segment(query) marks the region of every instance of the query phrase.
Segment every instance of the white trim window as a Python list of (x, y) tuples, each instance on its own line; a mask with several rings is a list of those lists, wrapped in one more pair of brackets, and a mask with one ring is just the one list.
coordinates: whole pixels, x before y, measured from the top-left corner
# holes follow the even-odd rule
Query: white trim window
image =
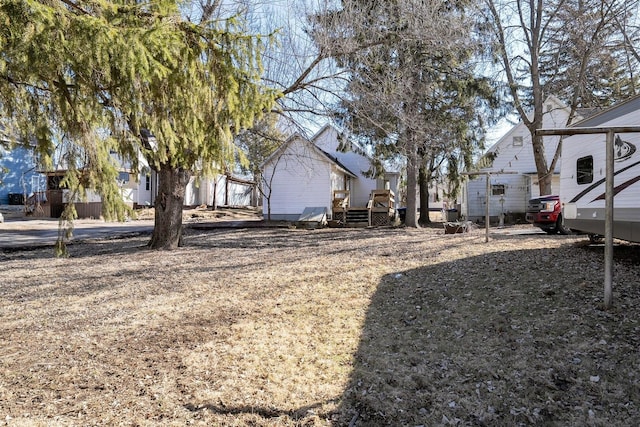
[(506, 186), (503, 184), (493, 184), (491, 187), (491, 195), (494, 196), (503, 196), (505, 193)]

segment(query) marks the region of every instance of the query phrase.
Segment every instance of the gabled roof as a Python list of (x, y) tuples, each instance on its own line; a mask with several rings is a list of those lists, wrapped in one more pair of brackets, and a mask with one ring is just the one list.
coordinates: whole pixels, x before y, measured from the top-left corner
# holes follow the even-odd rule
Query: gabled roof
[(327, 123), (321, 127), (309, 140), (314, 141), (322, 135), (325, 131), (330, 130), (334, 130), (338, 133), (340, 133), (340, 132), (336, 127), (329, 123)]
[(336, 166), (339, 170), (353, 178), (357, 178), (357, 176), (339, 161), (337, 158), (321, 149), (309, 140), (298, 133), (295, 133), (287, 139), (283, 144), (262, 163), (262, 167), (271, 162), (285, 151), (294, 140), (299, 140), (306, 144), (321, 157), (326, 159), (330, 163)]
[(340, 162), (338, 158), (327, 152), (319, 148), (313, 144), (312, 144), (317, 150), (323, 154), (340, 169), (341, 169), (347, 174), (357, 179), (357, 175), (352, 172), (344, 165)]
[(351, 151), (364, 157), (371, 160), (371, 156), (363, 150), (360, 144), (345, 135), (345, 133), (337, 128), (333, 125), (329, 123), (327, 123), (320, 128), (310, 139), (315, 145), (321, 137), (324, 133), (331, 131), (335, 132), (338, 141), (342, 143), (346, 139), (351, 146), (355, 146), (358, 150), (348, 150), (343, 152)]
[[(514, 124), (511, 128), (490, 147), (486, 150), (485, 154), (495, 151), (499, 146), (506, 142), (507, 143), (511, 140), (512, 134), (513, 134), (522, 129), (528, 133), (528, 130), (520, 117), (518, 117), (518, 122)], [(556, 105), (556, 109), (563, 109), (569, 111), (570, 108), (554, 95), (549, 95), (546, 99), (544, 103), (545, 105), (552, 101)], [(533, 112), (529, 112), (528, 117), (532, 118)], [(578, 113), (582, 117), (582, 116)]]
[[(350, 149), (343, 151), (337, 151), (332, 157), (336, 159), (339, 163), (341, 158), (345, 158), (349, 153), (353, 153), (368, 160), (370, 163), (373, 162), (373, 158), (362, 146), (359, 142), (354, 140), (348, 136), (342, 131), (330, 123), (327, 123), (320, 128), (310, 139), (315, 145), (320, 138), (321, 138), (323, 134), (330, 131), (334, 131), (337, 135), (338, 141), (346, 142), (350, 145)], [(392, 161), (384, 161), (382, 164), (385, 176), (400, 175), (400, 172), (393, 165)]]
[(505, 133), (502, 137), (501, 137), (486, 150), (482, 157), (485, 157), (487, 153), (491, 153), (497, 150), (501, 145), (507, 141), (511, 140), (511, 136), (515, 133), (522, 128), (527, 128), (521, 120), (519, 122), (510, 127)]
[(580, 120), (584, 120), (590, 118), (595, 115), (599, 113), (604, 110), (601, 108), (590, 108), (582, 107), (576, 109), (576, 114), (583, 118)]
[[(535, 162), (531, 145), (531, 135), (527, 127), (521, 119), (512, 126), (492, 145), (486, 151), (477, 162), (477, 167), (482, 170), (499, 171), (516, 171), (522, 174), (535, 174)], [(555, 96), (551, 95), (546, 98), (544, 103), (545, 109), (543, 117), (543, 126), (554, 126), (565, 125), (571, 109)], [(545, 143), (545, 156), (552, 156), (556, 149), (559, 139), (557, 138)], [(515, 137), (521, 137), (520, 144), (514, 144)], [(555, 173), (559, 173), (559, 165), (556, 165)]]

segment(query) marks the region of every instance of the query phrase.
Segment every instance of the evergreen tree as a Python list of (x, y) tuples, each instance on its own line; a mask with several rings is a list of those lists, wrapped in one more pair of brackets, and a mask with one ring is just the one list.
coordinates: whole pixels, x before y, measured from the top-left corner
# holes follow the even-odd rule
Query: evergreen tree
[(77, 189), (96, 188), (102, 196), (104, 217), (122, 219), (125, 211), (116, 182), (118, 165), (111, 153), (131, 162), (134, 173), (141, 168), (140, 155), (159, 178), (155, 225), (149, 247), (170, 250), (180, 245), (182, 237), (182, 209), (185, 187), (193, 173), (210, 174), (234, 156), (233, 135), (254, 122), (264, 111), (270, 109), (276, 94), (260, 84), (261, 65), (259, 60), (262, 43), (261, 37), (247, 34), (235, 19), (211, 21), (213, 3), (203, 2), (198, 22), (183, 18), (178, 0), (122, 1), (96, 0), (5, 0), (0, 6), (0, 50), (0, 114), (17, 125), (25, 140), (35, 140), (39, 152), (49, 161), (56, 142), (63, 138), (73, 141), (79, 155), (70, 162), (65, 184)]
[[(407, 206), (406, 225), (418, 226), (416, 195), (419, 170), (424, 194), (433, 170), (426, 174), (425, 165), (433, 159), (434, 166), (442, 163), (434, 158), (463, 151), (466, 159), (483, 138), (476, 131), (482, 129), (482, 103), (491, 98), (491, 88), (485, 79), (477, 78), (471, 61), (475, 46), (470, 32), (472, 27), (470, 18), (465, 14), (466, 2), (414, 1), (376, 1), (344, 0), (340, 10), (320, 17), (316, 39), (327, 50), (331, 51), (339, 64), (350, 73), (346, 96), (341, 105), (340, 114), (345, 125), (361, 138), (373, 145), (377, 155), (389, 157), (402, 154), (407, 161)], [(422, 215), (428, 215), (428, 207), (421, 209)]]

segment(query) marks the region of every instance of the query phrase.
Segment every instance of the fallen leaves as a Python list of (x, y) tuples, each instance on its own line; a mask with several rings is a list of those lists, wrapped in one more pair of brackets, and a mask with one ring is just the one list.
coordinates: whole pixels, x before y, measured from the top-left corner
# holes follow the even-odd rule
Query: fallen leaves
[(143, 249), (144, 236), (71, 245), (71, 259), (53, 260), (49, 250), (4, 253), (0, 275), (0, 411), (9, 425), (83, 424), (202, 425), (318, 426), (326, 425), (627, 425), (640, 423), (640, 294), (637, 255), (632, 246), (623, 248), (617, 258), (614, 309), (601, 310), (602, 251), (583, 245), (579, 236), (496, 236), (486, 245), (482, 231), (445, 236), (441, 229), (309, 229), (188, 230), (185, 248), (163, 254)]

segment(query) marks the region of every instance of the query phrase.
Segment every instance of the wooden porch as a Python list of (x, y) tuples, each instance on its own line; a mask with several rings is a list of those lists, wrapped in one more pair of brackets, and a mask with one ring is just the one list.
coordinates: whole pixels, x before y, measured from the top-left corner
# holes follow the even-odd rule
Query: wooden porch
[(367, 206), (363, 207), (350, 206), (350, 192), (347, 190), (337, 190), (333, 192), (332, 217), (333, 221), (338, 225), (344, 227), (354, 227), (387, 226), (393, 224), (396, 217), (395, 200), (395, 196), (393, 192), (389, 190), (372, 190)]

